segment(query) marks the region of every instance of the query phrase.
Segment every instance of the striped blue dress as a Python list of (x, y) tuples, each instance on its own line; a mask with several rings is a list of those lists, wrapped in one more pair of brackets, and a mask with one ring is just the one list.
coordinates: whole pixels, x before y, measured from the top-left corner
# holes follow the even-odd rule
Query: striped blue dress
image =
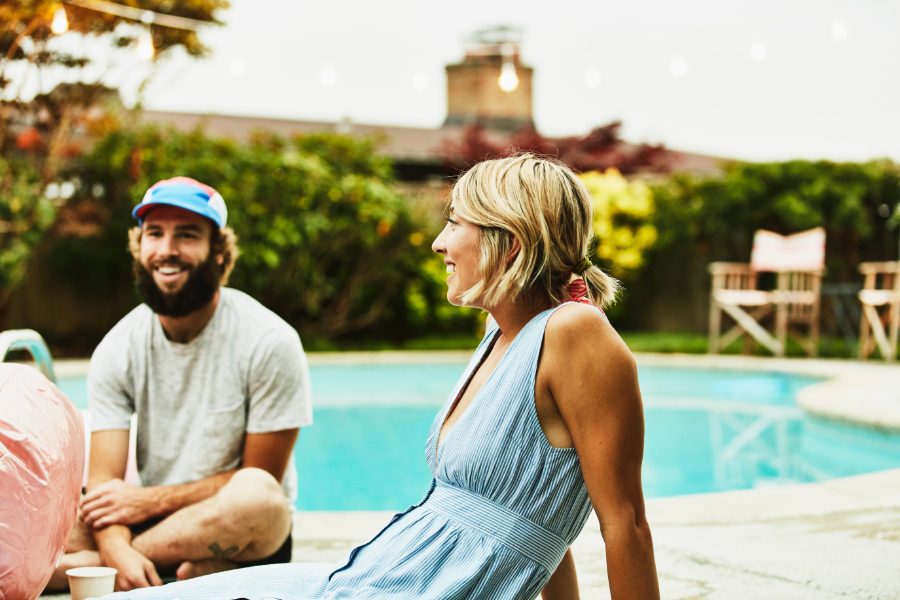
[(438, 446), (439, 433), (447, 414), (498, 337), (496, 327), (490, 328), (429, 431), (425, 456), (435, 480), (421, 503), (393, 517), (386, 527), (368, 543), (353, 550), (343, 567), (291, 564), (253, 567), (126, 593), (114, 594), (106, 598), (178, 598), (185, 600), (218, 598), (279, 599), (410, 599), (535, 599), (586, 522), (591, 507), (575, 449), (551, 447), (542, 430), (535, 411), (535, 376), (546, 323), (555, 308), (536, 315), (515, 338), (487, 381)]

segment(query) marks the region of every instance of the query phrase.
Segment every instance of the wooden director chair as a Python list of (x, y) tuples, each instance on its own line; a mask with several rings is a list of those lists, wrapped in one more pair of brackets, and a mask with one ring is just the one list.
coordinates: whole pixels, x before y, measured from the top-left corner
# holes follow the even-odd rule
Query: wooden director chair
[(861, 305), (859, 358), (863, 359), (868, 357), (877, 347), (885, 360), (892, 361), (897, 358), (898, 334), (900, 327), (900, 261), (894, 262), (868, 262), (860, 264), (859, 269), (864, 277), (863, 289), (858, 294)]
[[(763, 230), (755, 233), (750, 263), (715, 262), (709, 265), (712, 280), (709, 322), (709, 352), (714, 354), (744, 336), (744, 351), (748, 353), (754, 340), (766, 348), (776, 356), (784, 356), (788, 333), (797, 339), (810, 357), (818, 353), (821, 278), (824, 271), (825, 231), (821, 227), (786, 236)], [(775, 273), (775, 288), (763, 290), (758, 288), (759, 273)], [(727, 332), (721, 333), (723, 312), (735, 322)]]

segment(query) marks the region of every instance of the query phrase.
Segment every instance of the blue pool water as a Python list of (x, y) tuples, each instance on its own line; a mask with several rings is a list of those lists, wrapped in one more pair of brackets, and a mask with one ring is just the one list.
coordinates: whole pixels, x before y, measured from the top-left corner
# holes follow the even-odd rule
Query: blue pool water
[[(809, 417), (794, 405), (795, 392), (819, 379), (781, 373), (642, 366), (639, 373), (646, 411), (646, 441), (643, 482), (648, 498), (811, 481), (900, 467), (900, 436)], [(413, 365), (313, 365), (311, 373), (315, 403), (314, 426), (303, 430), (295, 450), (299, 479), (298, 510), (398, 510), (418, 501), (431, 481), (423, 457), (425, 438), (431, 421), (465, 366), (461, 363)], [(61, 380), (60, 387), (81, 408), (87, 405), (84, 378)]]

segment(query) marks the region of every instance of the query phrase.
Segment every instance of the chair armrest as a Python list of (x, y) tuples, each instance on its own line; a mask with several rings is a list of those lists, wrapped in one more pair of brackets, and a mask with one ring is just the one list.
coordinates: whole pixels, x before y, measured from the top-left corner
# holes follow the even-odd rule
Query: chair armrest
[(720, 262), (713, 262), (708, 265), (709, 272), (713, 275), (734, 275), (747, 274), (753, 272), (750, 263)]
[(885, 262), (864, 262), (859, 264), (859, 272), (864, 275), (876, 274), (883, 274), (900, 273), (900, 261), (889, 261)]

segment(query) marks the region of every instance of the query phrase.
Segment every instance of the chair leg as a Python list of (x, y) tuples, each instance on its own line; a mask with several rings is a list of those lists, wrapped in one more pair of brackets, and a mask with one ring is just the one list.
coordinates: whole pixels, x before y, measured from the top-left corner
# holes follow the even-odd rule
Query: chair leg
[(890, 350), (889, 345), (889, 341), (885, 332), (884, 325), (887, 319), (889, 313), (886, 312), (883, 320), (876, 307), (871, 305), (865, 305), (864, 310), (871, 329), (874, 340), (873, 347), (877, 347), (885, 360), (890, 360), (889, 356), (893, 354)]
[(865, 305), (863, 305), (860, 315), (860, 329), (859, 342), (858, 359), (865, 359), (868, 357), (870, 350), (870, 333), (867, 313), (865, 309)]
[(713, 354), (718, 354), (720, 350), (719, 344), (721, 321), (721, 310), (714, 300), (711, 299), (709, 319), (709, 330), (708, 353)]
[(885, 356), (886, 360), (892, 361), (897, 358), (898, 338), (900, 335), (900, 302), (896, 302), (889, 305), (888, 316), (888, 320), (887, 325), (889, 329), (889, 356)]
[(813, 316), (810, 322), (809, 331), (809, 338), (810, 346), (808, 353), (810, 357), (814, 357), (818, 356), (818, 349), (820, 333), (820, 324), (817, 316), (819, 311), (814, 311)]
[(775, 336), (780, 345), (779, 349), (780, 351), (775, 353), (775, 355), (780, 357), (785, 355), (787, 342), (788, 314), (788, 305), (784, 302), (779, 302), (776, 308), (776, 313), (775, 320), (776, 324), (775, 329)]

